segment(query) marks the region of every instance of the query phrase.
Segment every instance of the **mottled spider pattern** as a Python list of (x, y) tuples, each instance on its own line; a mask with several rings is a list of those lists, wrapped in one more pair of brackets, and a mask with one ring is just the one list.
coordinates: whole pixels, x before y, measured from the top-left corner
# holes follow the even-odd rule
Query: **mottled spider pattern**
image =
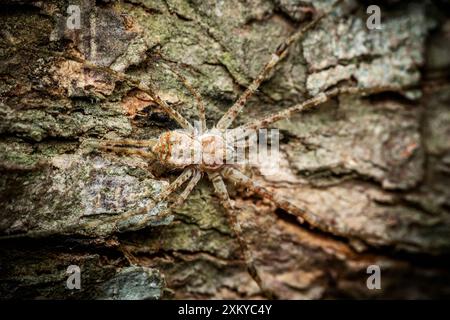
[[(182, 129), (164, 132), (156, 139), (146, 140), (121, 139), (88, 141), (89, 148), (141, 157), (152, 161), (156, 160), (163, 166), (181, 171), (180, 175), (164, 189), (150, 205), (134, 211), (130, 211), (109, 219), (117, 224), (132, 217), (141, 216), (142, 218), (133, 229), (145, 228), (150, 217), (144, 215), (158, 203), (166, 200), (178, 189), (185, 185), (184, 189), (172, 203), (174, 207), (181, 206), (204, 176), (210, 180), (217, 196), (226, 210), (228, 221), (240, 245), (249, 273), (267, 297), (276, 297), (276, 293), (263, 280), (257, 268), (252, 254), (249, 249), (237, 218), (238, 213), (228, 193), (225, 181), (239, 185), (271, 201), (280, 208), (313, 226), (317, 225), (317, 218), (313, 213), (302, 210), (285, 199), (267, 189), (249, 177), (239, 168), (224, 161), (216, 162), (217, 154), (223, 159), (232, 146), (228, 145), (224, 135), (226, 131), (231, 132), (238, 139), (243, 139), (251, 132), (268, 127), (280, 120), (287, 119), (293, 114), (312, 109), (342, 94), (368, 94), (393, 88), (379, 88), (369, 91), (354, 87), (337, 86), (281, 111), (230, 129), (237, 117), (243, 110), (248, 100), (255, 94), (262, 83), (267, 80), (273, 69), (287, 56), (290, 46), (305, 35), (307, 31), (315, 27), (326, 15), (330, 14), (342, 0), (337, 0), (328, 11), (314, 12), (313, 18), (279, 45), (260, 72), (242, 94), (213, 127), (207, 127), (204, 102), (199, 93), (192, 87), (188, 81), (175, 70), (172, 70), (181, 82), (195, 98), (199, 122), (199, 126), (195, 126), (154, 92), (149, 83), (144, 83), (132, 76), (99, 66), (82, 59), (77, 60), (89, 68), (101, 70), (139, 90), (148, 94), (158, 106), (179, 125)], [(202, 155), (200, 163), (194, 163), (177, 157), (181, 150), (200, 150)], [(77, 59), (70, 55), (68, 59)]]

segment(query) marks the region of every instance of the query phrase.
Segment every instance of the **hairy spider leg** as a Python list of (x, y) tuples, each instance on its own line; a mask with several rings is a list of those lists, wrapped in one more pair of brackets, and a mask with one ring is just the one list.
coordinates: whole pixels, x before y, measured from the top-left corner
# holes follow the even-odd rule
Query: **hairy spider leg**
[(130, 155), (137, 155), (144, 158), (150, 159), (154, 159), (155, 157), (154, 153), (143, 151), (145, 150), (136, 149), (125, 147), (117, 147), (98, 145), (98, 149), (119, 154)]
[[(57, 230), (58, 233), (71, 233), (75, 232), (81, 228), (95, 228), (102, 224), (114, 222), (118, 230), (118, 223), (119, 223), (135, 216), (142, 215), (148, 212), (158, 203), (164, 200), (187, 181), (190, 179), (193, 174), (194, 170), (190, 168), (187, 168), (153, 200), (152, 204), (136, 210), (131, 210), (120, 215), (99, 221), (95, 221), (82, 223), (76, 226), (72, 226), (63, 230)], [(1, 236), (0, 240), (12, 239), (25, 237), (34, 238), (39, 238), (53, 235), (57, 232), (54, 230), (40, 230), (36, 231), (31, 231), (26, 233)], [(139, 220), (133, 227), (134, 230), (138, 230), (146, 226), (147, 222), (153, 219), (154, 217), (148, 215)], [(186, 188), (192, 190), (199, 179), (197, 172), (196, 173)], [(182, 197), (187, 197), (185, 193)]]
[[(133, 217), (147, 213), (152, 209), (160, 202), (163, 201), (186, 182), (190, 179), (193, 173), (193, 169), (187, 167), (178, 177), (163, 190), (161, 192), (158, 196), (153, 199), (152, 203), (144, 207), (140, 208), (136, 210), (131, 210), (122, 214), (118, 216), (113, 217), (109, 219), (101, 221), (101, 223), (110, 222), (115, 222), (116, 224), (121, 221), (124, 221)], [(144, 226), (146, 222), (151, 218), (147, 217), (142, 219), (136, 224), (134, 229), (139, 229), (138, 226)], [(92, 227), (96, 226), (96, 222), (92, 222), (89, 226)]]
[(188, 197), (200, 180), (202, 176), (201, 172), (197, 170), (196, 169), (191, 179), (184, 190), (183, 191), (177, 198), (177, 200), (173, 203), (172, 207), (175, 207), (180, 206), (185, 202)]
[(260, 289), (265, 296), (271, 299), (276, 298), (275, 293), (270, 290), (265, 284), (260, 275), (256, 267), (253, 255), (243, 237), (243, 234), (241, 226), (236, 216), (236, 210), (230, 199), (227, 189), (222, 177), (217, 171), (213, 173), (208, 173), (208, 176), (214, 187), (215, 192), (222, 204), (225, 210), (229, 224), (238, 241), (239, 245), (244, 256), (246, 266), (249, 273)]
[(307, 111), (324, 104), (331, 99), (340, 95), (348, 95), (348, 94), (364, 96), (377, 93), (391, 91), (398, 91), (408, 89), (414, 89), (414, 86), (407, 87), (391, 86), (379, 86), (381, 87), (371, 88), (348, 87), (334, 88), (320, 93), (315, 96), (300, 103), (263, 118), (248, 123), (233, 129), (231, 134), (235, 139), (240, 140), (251, 133), (262, 128), (265, 128), (274, 123), (289, 118), (295, 113), (299, 113)]
[(305, 221), (312, 226), (318, 227), (319, 223), (319, 217), (313, 214), (300, 209), (284, 198), (273, 192), (264, 187), (250, 178), (240, 171), (234, 168), (230, 167), (226, 167), (220, 173), (227, 179), (252, 191), (266, 199), (270, 200), (274, 203), (280, 208), (291, 214), (296, 216), (302, 224)]
[(342, 0), (336, 0), (333, 4), (330, 10), (319, 14), (310, 22), (286, 39), (282, 44), (278, 46), (276, 50), (272, 55), (270, 60), (266, 64), (257, 76), (233, 105), (233, 106), (229, 108), (216, 125), (216, 128), (220, 130), (227, 129), (233, 122), (243, 109), (248, 100), (258, 89), (262, 82), (267, 79), (271, 71), (287, 54), (289, 48), (292, 43), (299, 39), (308, 31), (318, 24), (325, 16), (329, 15)]
[(150, 147), (154, 146), (157, 142), (157, 139), (144, 140), (124, 139), (117, 139), (109, 140), (111, 139), (106, 139), (104, 140), (93, 140), (94, 143), (99, 142), (104, 145), (107, 146), (120, 146), (141, 147)]
[(163, 63), (179, 80), (188, 90), (191, 93), (195, 99), (197, 103), (197, 109), (198, 115), (200, 122), (200, 128), (202, 133), (206, 131), (207, 128), (206, 123), (206, 116), (205, 105), (203, 100), (201, 96), (198, 92), (183, 75), (174, 68), (173, 68), (167, 63)]
[(190, 132), (194, 132), (194, 128), (180, 113), (170, 106), (154, 92), (156, 91), (149, 84), (145, 84), (139, 79), (121, 72), (105, 67), (94, 64), (84, 59), (62, 52), (57, 52), (40, 48), (23, 48), (15, 45), (15, 49), (29, 50), (43, 53), (64, 58), (70, 60), (83, 64), (84, 67), (104, 72), (116, 78), (116, 79), (124, 81), (143, 92), (148, 94), (167, 114), (183, 128)]
[[(155, 204), (162, 201), (166, 198), (177, 189), (186, 181), (189, 180), (188, 184), (187, 185), (181, 194), (177, 196), (177, 198), (171, 206), (171, 208), (178, 206), (180, 206), (185, 202), (188, 197), (200, 180), (202, 176), (201, 172), (194, 169), (191, 169), (192, 175), (190, 179), (189, 178), (185, 181), (175, 186), (174, 185), (172, 190), (166, 192), (165, 198), (158, 197), (156, 201), (155, 199)], [(138, 230), (146, 226), (148, 221), (149, 221), (153, 218), (150, 216), (144, 216), (139, 222), (134, 225), (134, 230)], [(123, 220), (122, 218), (119, 220)], [(135, 214), (132, 215), (135, 216)]]

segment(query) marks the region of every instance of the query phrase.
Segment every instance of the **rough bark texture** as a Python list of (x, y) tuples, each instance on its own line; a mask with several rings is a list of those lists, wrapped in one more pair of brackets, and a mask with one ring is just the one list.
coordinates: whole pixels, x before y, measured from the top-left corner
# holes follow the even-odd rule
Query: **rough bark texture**
[[(39, 232), (40, 237), (0, 240), (0, 298), (104, 298), (108, 299), (179, 298), (261, 298), (260, 291), (247, 272), (238, 246), (210, 184), (202, 181), (182, 207), (170, 212), (165, 203), (158, 203), (145, 230), (133, 231), (133, 218), (116, 229), (104, 219), (147, 204), (176, 174), (143, 159), (90, 150), (82, 142), (87, 138), (150, 138), (176, 126), (150, 98), (105, 72), (84, 67), (82, 63), (53, 54), (58, 51), (84, 58), (95, 64), (133, 75), (154, 86), (161, 97), (190, 119), (195, 120), (194, 99), (162, 62), (173, 62), (206, 100), (208, 124), (214, 124), (255, 76), (276, 46), (310, 16), (312, 2), (292, 0), (217, 1), (183, 0), (144, 0), (106, 1), (70, 0), (66, 1), (3, 1), (0, 20), (0, 229), (2, 235)], [(337, 84), (348, 83), (368, 89), (386, 85), (398, 85), (399, 91), (378, 94), (368, 98), (342, 97), (313, 111), (276, 124), (282, 133), (281, 152), (282, 167), (276, 175), (268, 175), (264, 163), (248, 172), (259, 182), (290, 199), (298, 207), (315, 213), (321, 220), (316, 229), (301, 223), (266, 200), (237, 187), (228, 186), (239, 210), (238, 218), (263, 278), (283, 298), (423, 298), (450, 297), (449, 253), (450, 249), (450, 81), (450, 23), (448, 2), (384, 1), (382, 5), (382, 30), (366, 30), (366, 3), (348, 1), (295, 46), (239, 117), (239, 123), (282, 109)], [(81, 290), (66, 290), (67, 266), (79, 265), (82, 272)], [(374, 264), (381, 266), (382, 290), (367, 290), (367, 267)], [(75, 4), (81, 6), (81, 30), (66, 29), (67, 6)], [(313, 1), (317, 9), (327, 9), (333, 1)], [(87, 228), (85, 221), (100, 222), (99, 226)], [(414, 90), (399, 89), (416, 85)]]

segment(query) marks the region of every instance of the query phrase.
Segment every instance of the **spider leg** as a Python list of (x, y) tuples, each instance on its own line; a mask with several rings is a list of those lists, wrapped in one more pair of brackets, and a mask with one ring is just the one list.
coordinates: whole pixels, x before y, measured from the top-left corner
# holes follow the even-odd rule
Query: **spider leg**
[(206, 118), (205, 105), (203, 100), (201, 96), (196, 89), (192, 87), (192, 86), (186, 78), (175, 69), (170, 66), (169, 64), (165, 63), (163, 64), (167, 66), (167, 67), (180, 81), (189, 91), (194, 97), (196, 99), (197, 105), (198, 116), (199, 116), (201, 128), (201, 132), (205, 132), (207, 128), (206, 125)]
[(40, 48), (23, 48), (16, 46), (15, 50), (19, 49), (36, 51), (36, 52), (48, 54), (60, 57), (77, 62), (82, 64), (86, 67), (94, 70), (98, 70), (106, 73), (110, 75), (119, 80), (124, 81), (132, 86), (137, 88), (143, 92), (147, 93), (165, 112), (183, 128), (191, 132), (195, 130), (192, 126), (180, 113), (171, 107), (163, 100), (156, 94), (149, 84), (144, 84), (141, 80), (134, 77), (126, 74), (122, 72), (116, 71), (107, 67), (99, 66), (88, 61), (63, 52), (56, 52)]
[(248, 177), (240, 171), (234, 168), (230, 167), (225, 167), (221, 172), (224, 177), (240, 185), (245, 187), (276, 204), (277, 206), (291, 214), (295, 215), (301, 222), (307, 221), (311, 226), (318, 227), (320, 222), (317, 216), (299, 208), (295, 206), (291, 203), (282, 197), (277, 194), (270, 191)]
[(272, 54), (271, 58), (265, 65), (257, 76), (233, 105), (221, 118), (216, 125), (216, 129), (227, 129), (232, 123), (244, 107), (249, 98), (255, 93), (263, 81), (267, 79), (271, 71), (277, 64), (281, 60), (286, 56), (290, 45), (294, 42), (299, 39), (309, 30), (318, 24), (319, 21), (333, 11), (337, 4), (343, 0), (336, 0), (329, 11), (320, 13), (310, 22), (289, 37), (277, 47), (276, 51)]
[(241, 249), (244, 255), (246, 266), (250, 275), (258, 285), (263, 294), (269, 298), (273, 298), (277, 296), (269, 289), (265, 286), (263, 282), (255, 265), (255, 261), (247, 244), (244, 240), (242, 236), (243, 233), (240, 225), (236, 217), (235, 209), (229, 197), (227, 189), (223, 180), (219, 173), (208, 173), (208, 176), (214, 186), (215, 192), (219, 198), (226, 211), (228, 220), (233, 232), (236, 236), (239, 243)]
[(264, 118), (253, 121), (236, 128), (232, 129), (232, 134), (236, 134), (236, 138), (239, 140), (251, 133), (262, 128), (265, 128), (271, 124), (281, 120), (289, 118), (293, 114), (297, 112), (303, 112), (307, 110), (311, 109), (317, 106), (321, 105), (326, 102), (331, 98), (337, 95), (339, 91), (334, 90), (327, 92), (323, 92), (301, 103), (295, 105), (289, 108), (268, 116)]
[(151, 151), (147, 150), (137, 149), (135, 148), (152, 147), (156, 142), (156, 140), (135, 140), (129, 139), (107, 140), (99, 140), (87, 139), (82, 143), (89, 148), (98, 149), (116, 153), (120, 154), (133, 155), (137, 155), (146, 158), (155, 159), (155, 155)]
[(323, 104), (333, 98), (341, 94), (367, 95), (387, 91), (396, 91), (407, 88), (402, 88), (395, 86), (390, 87), (379, 87), (371, 89), (366, 89), (355, 87), (348, 87), (336, 88), (320, 93), (313, 97), (279, 112), (268, 116), (264, 118), (253, 121), (233, 129), (231, 135), (235, 135), (235, 139), (239, 140), (251, 133), (262, 128), (265, 128), (278, 121), (286, 119), (292, 116), (294, 113), (307, 111)]
[(140, 84), (136, 87), (140, 90), (150, 95), (157, 104), (173, 119), (183, 128), (189, 131), (190, 132), (194, 132), (194, 128), (193, 127), (179, 112), (172, 108), (153, 91), (146, 86), (142, 84)]
[[(119, 223), (135, 216), (142, 215), (150, 211), (157, 203), (166, 199), (171, 194), (188, 180), (192, 176), (193, 170), (189, 168), (184, 170), (182, 174), (176, 179), (156, 197), (152, 204), (136, 210), (132, 210), (124, 213), (119, 216), (113, 217), (99, 221), (86, 222), (63, 230), (46, 230), (30, 231), (26, 233), (7, 235), (0, 236), (0, 240), (14, 239), (26, 237), (29, 238), (40, 238), (63, 233), (71, 234), (82, 228), (91, 229), (107, 223), (115, 223), (116, 228), (120, 230), (118, 226)], [(149, 220), (153, 219), (154, 217), (148, 215), (133, 224), (132, 229), (128, 228), (126, 230), (138, 230), (145, 226)]]
[(123, 139), (122, 139), (116, 139), (112, 140), (102, 140), (92, 141), (95, 143), (100, 143), (105, 146), (121, 146), (140, 147), (150, 147), (154, 146), (157, 141), (156, 139), (146, 140)]
[(201, 179), (202, 175), (200, 171), (195, 171), (194, 174), (184, 190), (178, 197), (176, 201), (173, 203), (172, 207), (181, 206)]
[(135, 155), (140, 156), (144, 158), (155, 159), (155, 155), (153, 153), (138, 149), (136, 149), (125, 147), (118, 147), (104, 146), (100, 145), (98, 148), (105, 151), (112, 152), (119, 154), (128, 155)]
[[(100, 221), (103, 224), (109, 222), (116, 222), (116, 227), (119, 222), (127, 220), (133, 217), (147, 213), (156, 206), (159, 202), (163, 201), (171, 194), (188, 180), (192, 177), (193, 171), (191, 168), (187, 168), (166, 188), (156, 197), (152, 203), (142, 208), (136, 210), (132, 210), (118, 216), (105, 220)], [(132, 229), (138, 230), (140, 226), (144, 226), (147, 221), (152, 218), (148, 216), (135, 223)], [(95, 227), (99, 223), (87, 223), (87, 226), (91, 227)]]

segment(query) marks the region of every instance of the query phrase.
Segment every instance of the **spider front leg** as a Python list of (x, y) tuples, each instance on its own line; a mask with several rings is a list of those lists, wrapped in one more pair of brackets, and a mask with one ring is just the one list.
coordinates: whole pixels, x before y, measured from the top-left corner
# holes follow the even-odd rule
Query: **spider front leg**
[(128, 155), (136, 155), (148, 159), (155, 159), (155, 155), (148, 149), (147, 150), (137, 149), (135, 148), (151, 148), (156, 142), (156, 140), (143, 140), (121, 139), (116, 140), (87, 140), (82, 144), (92, 150), (96, 149), (119, 154)]
[(193, 127), (178, 111), (171, 107), (155, 93), (155, 91), (150, 84), (144, 84), (141, 80), (122, 72), (116, 71), (110, 68), (97, 65), (86, 60), (63, 52), (55, 52), (47, 49), (28, 47), (23, 47), (14, 45), (14, 51), (23, 50), (30, 50), (50, 56), (57, 56), (68, 60), (77, 62), (81, 64), (86, 68), (106, 73), (118, 80), (123, 81), (132, 86), (147, 94), (174, 120), (183, 128), (191, 132), (195, 131)]
[(206, 123), (206, 116), (205, 105), (203, 100), (201, 96), (196, 89), (194, 89), (187, 79), (176, 70), (166, 63), (163, 64), (167, 66), (167, 67), (180, 81), (188, 90), (194, 97), (197, 102), (197, 110), (200, 121), (200, 126), (201, 132), (205, 132), (207, 128)]
[(99, 143), (100, 141), (103, 145), (114, 146), (119, 146), (142, 147), (150, 147), (154, 146), (157, 141), (156, 139), (146, 140), (123, 139), (122, 139), (116, 139), (112, 140), (100, 140)]
[(246, 265), (249, 273), (265, 296), (270, 299), (276, 298), (276, 294), (266, 287), (255, 265), (255, 261), (247, 244), (242, 236), (242, 229), (236, 217), (236, 211), (232, 203), (224, 182), (220, 174), (216, 172), (217, 173), (208, 173), (208, 176), (212, 183), (215, 191), (225, 209), (229, 223), (239, 243), (242, 252), (243, 252)]
[(262, 83), (262, 82), (266, 80), (273, 69), (286, 55), (291, 44), (305, 35), (307, 31), (308, 31), (314, 27), (325, 17), (330, 14), (339, 3), (344, 0), (336, 0), (329, 11), (320, 13), (310, 22), (294, 33), (278, 46), (276, 50), (272, 55), (270, 60), (265, 65), (257, 76), (233, 105), (223, 116), (216, 125), (216, 129), (228, 129), (230, 126), (244, 107), (249, 98), (256, 92)]

